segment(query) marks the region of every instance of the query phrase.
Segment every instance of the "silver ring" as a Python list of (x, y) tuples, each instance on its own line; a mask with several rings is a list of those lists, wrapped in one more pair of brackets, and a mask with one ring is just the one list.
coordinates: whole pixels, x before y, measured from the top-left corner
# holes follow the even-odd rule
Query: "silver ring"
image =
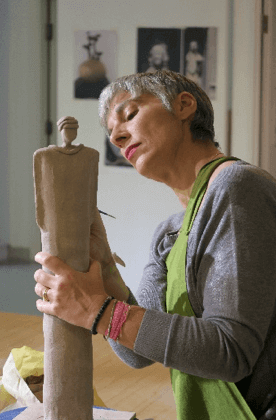
[(44, 292), (43, 293), (43, 301), (47, 301), (50, 302), (48, 296), (47, 295), (47, 291), (51, 288), (45, 288)]

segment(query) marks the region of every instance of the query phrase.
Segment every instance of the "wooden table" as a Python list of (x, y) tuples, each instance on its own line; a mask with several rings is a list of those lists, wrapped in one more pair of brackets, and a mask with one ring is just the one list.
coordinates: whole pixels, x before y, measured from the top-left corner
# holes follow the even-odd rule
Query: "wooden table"
[[(157, 363), (144, 369), (133, 369), (122, 362), (112, 350), (109, 344), (105, 342), (101, 335), (93, 336), (93, 361), (94, 365), (93, 378), (93, 383), (100, 397), (109, 408), (128, 411), (135, 411), (139, 420), (177, 420), (174, 401), (169, 374), (169, 370)], [(39, 351), (44, 351), (42, 321), (43, 323), (43, 317), (0, 312), (0, 329), (1, 333), (0, 348), (0, 377), (2, 374), (2, 368), (12, 349), (27, 346)]]

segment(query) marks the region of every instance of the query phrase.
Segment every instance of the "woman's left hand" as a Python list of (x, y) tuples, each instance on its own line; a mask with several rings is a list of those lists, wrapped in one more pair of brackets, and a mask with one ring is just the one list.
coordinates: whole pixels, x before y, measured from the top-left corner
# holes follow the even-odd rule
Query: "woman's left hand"
[(95, 260), (91, 263), (88, 273), (84, 273), (74, 270), (58, 257), (55, 257), (45, 252), (39, 252), (35, 257), (35, 261), (50, 270), (54, 275), (45, 272), (44, 270), (40, 269), (35, 272), (34, 277), (37, 283), (35, 287), (35, 292), (38, 296), (43, 297), (44, 290), (48, 287), (47, 294), (49, 301), (44, 301), (40, 299), (36, 301), (37, 309), (41, 312), (55, 316), (71, 324), (91, 330), (93, 322), (105, 300), (108, 296), (105, 291), (101, 271), (101, 264)]

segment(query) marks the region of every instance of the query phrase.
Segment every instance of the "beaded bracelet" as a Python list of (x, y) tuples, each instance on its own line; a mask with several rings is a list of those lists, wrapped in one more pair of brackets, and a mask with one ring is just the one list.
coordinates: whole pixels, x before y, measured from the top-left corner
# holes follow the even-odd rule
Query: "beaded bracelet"
[(112, 296), (108, 296), (108, 297), (103, 304), (94, 321), (91, 330), (91, 334), (95, 335), (97, 334), (97, 330), (96, 329), (100, 319), (108, 305), (111, 300), (114, 299)]
[(110, 335), (111, 327), (112, 322), (115, 308), (117, 302), (118, 302), (115, 298), (114, 302), (111, 315), (109, 325), (107, 331), (104, 333), (107, 335), (103, 335), (104, 340), (106, 340), (107, 341)]

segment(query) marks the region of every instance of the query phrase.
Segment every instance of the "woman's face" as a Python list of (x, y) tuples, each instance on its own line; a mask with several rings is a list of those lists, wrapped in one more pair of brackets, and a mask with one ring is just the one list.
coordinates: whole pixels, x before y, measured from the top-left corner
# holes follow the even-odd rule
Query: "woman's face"
[[(116, 146), (121, 148), (121, 153), (125, 156), (141, 175), (162, 182), (166, 179), (167, 173), (172, 170), (176, 157), (183, 142), (182, 129), (182, 123), (181, 119), (167, 111), (160, 100), (151, 94), (144, 94), (137, 98), (132, 99), (130, 94), (125, 91), (115, 96), (111, 103), (107, 120), (107, 124), (110, 135), (110, 141)], [(127, 148), (135, 144), (139, 145), (133, 154), (129, 154)]]

